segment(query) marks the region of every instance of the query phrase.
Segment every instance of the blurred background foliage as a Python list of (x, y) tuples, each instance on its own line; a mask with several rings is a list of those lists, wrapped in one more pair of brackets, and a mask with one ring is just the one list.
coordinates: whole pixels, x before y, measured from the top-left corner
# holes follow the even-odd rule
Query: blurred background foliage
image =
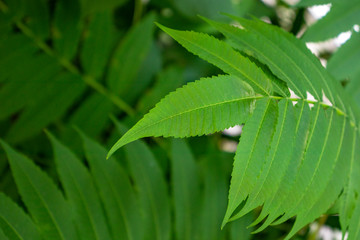
[[(196, 16), (201, 15), (213, 19), (226, 21), (221, 12), (249, 18), (255, 17), (279, 26), (298, 36), (302, 36), (308, 25), (316, 20), (309, 6), (333, 2), (335, 7), (338, 1), (304, 1), (294, 7), (295, 1), (225, 0), (19, 0), (0, 0), (0, 137), (7, 143), (30, 158), (61, 187), (50, 142), (44, 133), (45, 128), (55, 136), (88, 166), (83, 148), (83, 141), (80, 132), (104, 146), (108, 149), (119, 136), (112, 119), (116, 119), (123, 129), (134, 124), (165, 95), (188, 82), (207, 76), (221, 74), (220, 70), (189, 53), (156, 27), (154, 21), (172, 28), (202, 31), (222, 37)], [(164, 185), (162, 195), (169, 203), (168, 215), (169, 219), (168, 233), (171, 239), (193, 239), (197, 233), (199, 239), (250, 239), (250, 229), (244, 228), (252, 221), (252, 214), (235, 222), (221, 232), (220, 224), (226, 208), (228, 188), (234, 150), (239, 134), (233, 136), (219, 133), (211, 136), (193, 138), (185, 141), (173, 141), (169, 139), (145, 139), (148, 149), (160, 171), (155, 173)], [(351, 67), (354, 61), (360, 61), (360, 51), (348, 53), (359, 47), (359, 34), (355, 24), (359, 22), (359, 4), (354, 2), (358, 15), (344, 19), (335, 12), (329, 21), (324, 18), (316, 23), (304, 35), (305, 40), (314, 42), (336, 37), (342, 32), (351, 30), (353, 36), (332, 58), (333, 52), (341, 45), (334, 41), (319, 45), (308, 45), (325, 65), (329, 57), (328, 68), (356, 98), (360, 98), (358, 81), (349, 81), (360, 77), (359, 67)], [(19, 204), (24, 207), (5, 153), (0, 150), (0, 190)], [(138, 169), (122, 159), (131, 158), (139, 149), (121, 151), (116, 154), (119, 163), (126, 171), (135, 191), (143, 191), (135, 178)], [(255, 236), (256, 239), (277, 239), (286, 234), (291, 226), (289, 222), (281, 225), (272, 227)], [(186, 191), (190, 191), (189, 218), (182, 216)], [(190, 225), (196, 226), (194, 235), (182, 236), (180, 229), (189, 229)], [(341, 23), (336, 29), (320, 31), (326, 26), (337, 21)], [(330, 217), (327, 222), (335, 228), (339, 228), (336, 217)], [(298, 234), (299, 239), (305, 238), (311, 228), (307, 228)], [(329, 15), (334, 11), (344, 12), (349, 6), (331, 9)]]

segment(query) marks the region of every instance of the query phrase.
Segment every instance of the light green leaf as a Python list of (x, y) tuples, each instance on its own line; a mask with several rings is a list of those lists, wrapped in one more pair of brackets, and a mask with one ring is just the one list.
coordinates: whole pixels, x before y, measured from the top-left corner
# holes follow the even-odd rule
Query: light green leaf
[(272, 99), (261, 99), (256, 102), (256, 107), (253, 114), (244, 127), (240, 142), (238, 146), (234, 161), (234, 165), (231, 182), (229, 193), (229, 202), (222, 226), (224, 226), (229, 219), (235, 220), (237, 216), (232, 217), (232, 215), (238, 206), (246, 199), (249, 192), (254, 189), (255, 185), (257, 182), (257, 178), (265, 163), (266, 156), (268, 151), (268, 147), (272, 139), (274, 132), (273, 126), (277, 123), (277, 107)]
[(154, 136), (167, 136), (181, 137), (201, 135), (215, 132), (245, 122), (252, 110), (254, 101), (257, 97), (250, 86), (235, 76), (218, 76), (220, 77), (206, 78), (189, 84), (168, 95), (159, 103), (132, 128), (113, 146), (108, 155), (109, 156), (120, 147), (141, 137)]
[(110, 239), (110, 234), (106, 224), (106, 221), (98, 193), (95, 187), (92, 179), (87, 169), (73, 153), (68, 148), (63, 145), (54, 137), (48, 133), (49, 138), (53, 146), (54, 156), (58, 173), (63, 187), (68, 198), (75, 212), (75, 221), (81, 238), (85, 240), (96, 239), (100, 240), (105, 239)]
[[(297, 119), (295, 132), (293, 135), (293, 139), (289, 139), (290, 144), (287, 146), (291, 146), (291, 142), (293, 142), (291, 156), (284, 161), (284, 160), (276, 158), (273, 159), (272, 168), (275, 169), (275, 167), (281, 165), (277, 170), (270, 174), (266, 181), (271, 179), (271, 175), (278, 173), (280, 182), (276, 182), (279, 184), (273, 184), (272, 188), (273, 194), (270, 195), (268, 199), (266, 199), (262, 210), (258, 218), (252, 225), (256, 225), (267, 216), (270, 211), (275, 208), (277, 203), (282, 201), (289, 192), (295, 178), (298, 167), (302, 159), (305, 149), (309, 131), (310, 125), (310, 110), (307, 103), (303, 101), (299, 101), (299, 103), (293, 109)], [(274, 143), (276, 143), (276, 140), (272, 145), (271, 152), (279, 151), (279, 153), (286, 153), (287, 149), (278, 149)], [(277, 132), (282, 125), (281, 120), (276, 129)], [(265, 228), (266, 224), (265, 224), (255, 232), (258, 232)], [(284, 125), (285, 124), (291, 124), (285, 121)], [(288, 106), (289, 110), (292, 106)], [(267, 156), (271, 159), (271, 155)], [(283, 179), (287, 179), (286, 181), (282, 181)], [(289, 114), (284, 111), (283, 113)], [(266, 191), (265, 187), (263, 191)], [(281, 108), (280, 111), (281, 114)]]
[(176, 239), (181, 240), (188, 240), (197, 239), (199, 234), (197, 224), (198, 220), (198, 213), (201, 201), (200, 200), (200, 185), (198, 168), (194, 158), (190, 150), (185, 141), (177, 139), (172, 140), (171, 157), (172, 164), (171, 167), (171, 172), (173, 187), (173, 196), (175, 212), (175, 225)]
[[(293, 149), (293, 143), (298, 133), (296, 131), (296, 122), (292, 102), (287, 100), (283, 100), (278, 103), (279, 110), (277, 123), (275, 129), (276, 129), (270, 146), (268, 154), (264, 158), (264, 163), (252, 192), (250, 192), (245, 205), (234, 217), (240, 217), (258, 206), (262, 205), (274, 195), (281, 182), (282, 178), (286, 171), (288, 162), (280, 161), (277, 159), (290, 159)], [(241, 149), (242, 145), (241, 143), (238, 147)], [(263, 134), (261, 129), (259, 134)], [(244, 140), (244, 144), (246, 144), (246, 138)], [(285, 145), (288, 147), (280, 147)]]
[(215, 22), (210, 20), (206, 20), (226, 36), (230, 41), (234, 47), (256, 58), (261, 62), (267, 65), (276, 76), (287, 83), (289, 88), (293, 90), (301, 99), (306, 99), (308, 92), (312, 94), (317, 100), (322, 101), (323, 91), (333, 105), (339, 106), (343, 106), (342, 98), (337, 97), (340, 86), (337, 82), (330, 80), (331, 78), (315, 56), (309, 51), (304, 42), (292, 35), (279, 28), (270, 25), (259, 20), (248, 20), (241, 18), (231, 17), (240, 23), (243, 29), (225, 24)]
[(122, 167), (117, 162), (114, 158), (104, 161), (107, 152), (103, 147), (83, 134), (81, 134), (83, 140), (86, 157), (89, 163), (91, 171), (103, 202), (107, 214), (114, 239), (127, 239), (134, 240), (143, 238), (142, 223), (138, 199), (130, 182), (129, 177)]
[[(23, 210), (15, 204), (12, 200), (2, 193), (0, 193), (0, 232), (2, 229), (2, 234), (12, 240), (40, 239), (40, 235), (37, 228), (33, 222), (29, 217), (29, 216), (25, 214)], [(3, 238), (0, 233), (0, 239), (6, 239), (8, 238)]]
[(340, 222), (344, 235), (346, 230), (350, 225), (354, 226), (354, 221), (358, 221), (352, 219), (352, 215), (358, 215), (359, 213), (354, 210), (359, 211), (358, 204), (358, 198), (360, 191), (360, 187), (358, 183), (360, 180), (360, 165), (358, 161), (359, 157), (358, 151), (356, 151), (359, 144), (358, 139), (358, 135), (353, 134), (353, 138), (351, 142), (344, 142), (353, 148), (349, 150), (350, 158), (349, 169), (349, 174), (346, 180), (347, 182), (345, 186), (343, 195), (341, 197), (340, 220)]
[[(170, 204), (167, 188), (163, 172), (161, 170), (156, 160), (148, 147), (141, 140), (128, 145), (124, 148), (131, 175), (133, 178), (138, 191), (141, 207), (143, 209), (144, 217), (144, 222), (142, 226), (145, 232), (144, 237), (145, 240), (163, 240), (170, 239), (171, 227)], [(122, 132), (122, 128), (120, 124), (116, 123), (119, 131)]]
[(70, 213), (70, 207), (59, 190), (48, 176), (40, 170), (37, 166), (33, 164), (31, 160), (16, 152), (4, 142), (1, 143), (7, 154), (13, 175), (21, 196), (31, 215), (34, 219), (43, 237), (47, 239), (76, 239), (77, 237), (72, 221), (72, 215)]
[(353, 216), (352, 217), (349, 229), (349, 232), (348, 239), (359, 239), (360, 235), (360, 202), (359, 198), (358, 198), (354, 212)]

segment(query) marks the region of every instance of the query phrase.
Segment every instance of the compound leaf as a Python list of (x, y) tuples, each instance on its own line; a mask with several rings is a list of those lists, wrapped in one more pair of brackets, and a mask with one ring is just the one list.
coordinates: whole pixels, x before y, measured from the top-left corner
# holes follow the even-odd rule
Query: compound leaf
[(116, 143), (109, 152), (109, 156), (120, 147), (141, 137), (154, 136), (169, 136), (180, 137), (201, 135), (215, 132), (245, 122), (247, 117), (252, 110), (254, 100), (256, 96), (250, 86), (237, 77), (233, 76), (218, 76), (220, 77), (206, 78), (189, 84), (168, 95), (147, 114)]

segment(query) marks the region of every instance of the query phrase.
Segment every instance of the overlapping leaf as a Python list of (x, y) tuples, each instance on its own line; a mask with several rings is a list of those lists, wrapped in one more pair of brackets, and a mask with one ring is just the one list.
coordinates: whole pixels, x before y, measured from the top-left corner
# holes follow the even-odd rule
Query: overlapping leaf
[(360, 90), (360, 71), (357, 64), (360, 60), (360, 33), (355, 32), (351, 34), (351, 38), (334, 53), (329, 60), (327, 66), (328, 71), (339, 81), (345, 81), (347, 84), (346, 89), (349, 93), (353, 94)]
[[(61, 192), (56, 188), (54, 183), (35, 165), (28, 159), (15, 151), (2, 141), (2, 145), (7, 153), (14, 176), (19, 190), (25, 203), (41, 232), (42, 236), (46, 239), (76, 239), (77, 237), (70, 212), (70, 207), (68, 203), (64, 198)], [(23, 221), (25, 230), (28, 231), (29, 236), (22, 236), (27, 239), (33, 236), (36, 232), (31, 232), (31, 226), (27, 218), (20, 216), (19, 218)], [(15, 234), (20, 238), (21, 231)], [(10, 205), (9, 207), (15, 208)], [(17, 213), (19, 210), (15, 210)], [(15, 230), (19, 227), (15, 227)]]
[(0, 193), (0, 238), (3, 239), (25, 240), (26, 239), (40, 239), (40, 235), (36, 226), (33, 222), (29, 217), (29, 216), (25, 214), (23, 210), (21, 209), (6, 196), (2, 193)]
[[(335, 37), (342, 32), (348, 31), (352, 29), (355, 24), (360, 25), (360, 5), (359, 1), (355, 0), (351, 0), (331, 1), (327, 1), (333, 3), (329, 12), (329, 13), (314, 24), (310, 26), (308, 30), (304, 33), (303, 40), (313, 42), (328, 40), (327, 39)], [(315, 1), (311, 3), (315, 5), (319, 3)], [(322, 1), (325, 3), (326, 1)]]

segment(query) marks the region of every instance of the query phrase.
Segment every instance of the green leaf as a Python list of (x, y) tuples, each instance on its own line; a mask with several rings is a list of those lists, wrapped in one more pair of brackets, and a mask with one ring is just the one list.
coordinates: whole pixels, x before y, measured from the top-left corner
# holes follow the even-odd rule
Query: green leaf
[(194, 158), (190, 150), (185, 141), (177, 139), (172, 140), (171, 159), (172, 163), (171, 168), (171, 172), (173, 187), (173, 194), (175, 213), (175, 225), (176, 239), (183, 240), (197, 239), (199, 234), (197, 224), (198, 220), (198, 210), (200, 206), (200, 185), (198, 168)]
[(344, 189), (344, 193), (341, 197), (340, 219), (340, 223), (343, 230), (343, 234), (345, 234), (345, 231), (349, 226), (354, 227), (354, 221), (356, 222), (357, 220), (353, 220), (352, 217), (353, 215), (358, 215), (360, 210), (357, 206), (358, 206), (358, 197), (360, 192), (360, 188), (359, 184), (357, 184), (360, 180), (360, 165), (357, 161), (359, 158), (359, 154), (356, 150), (358, 145), (358, 136), (355, 134), (353, 134), (353, 138), (351, 142), (345, 143), (352, 147), (352, 149), (348, 151), (350, 155), (351, 153), (349, 167), (350, 168), (348, 177), (347, 178), (347, 182)]
[(81, 106), (74, 112), (69, 120), (70, 125), (76, 126), (89, 136), (94, 137), (99, 135), (105, 128), (109, 122), (109, 115), (114, 108), (112, 103), (105, 96), (95, 93), (82, 102)]
[(354, 32), (349, 40), (343, 45), (332, 55), (327, 64), (327, 69), (338, 81), (345, 80), (350, 80), (349, 86), (345, 87), (350, 91), (354, 91), (354, 88), (358, 90), (360, 83), (360, 79), (356, 78), (360, 72), (359, 68), (360, 56), (360, 33)]
[(0, 238), (4, 240), (8, 240), (8, 239), (5, 235), (1, 228), (0, 229)]
[(224, 17), (219, 14), (221, 12), (234, 12), (234, 6), (236, 5), (233, 1), (229, 0), (225, 0), (221, 1), (215, 0), (207, 1), (209, 0), (199, 0), (195, 1), (189, 0), (184, 0), (180, 1), (174, 1), (174, 4), (179, 11), (186, 16), (190, 18), (195, 18), (198, 14), (208, 17), (220, 19)]
[[(33, 53), (35, 53), (37, 49), (33, 43), (29, 41), (27, 37), (20, 34), (9, 34), (6, 39), (0, 42), (0, 82), (6, 81), (11, 75), (16, 74), (20, 74), (27, 69), (33, 69), (35, 65), (34, 63), (35, 59), (34, 58)], [(33, 66), (29, 68), (28, 67), (29, 64), (24, 63), (29, 63)], [(32, 61), (29, 61), (30, 57)]]
[(360, 203), (359, 198), (356, 203), (356, 207), (354, 211), (354, 216), (352, 217), (349, 229), (349, 232), (348, 239), (358, 239), (360, 236)]
[(48, 4), (48, 1), (44, 0), (28, 0), (23, 2), (25, 5), (25, 11), (27, 19), (27, 25), (38, 38), (43, 39), (47, 38), (50, 34), (50, 8)]
[[(343, 233), (348, 229), (352, 231), (351, 236), (357, 237), (359, 209), (356, 204), (359, 191), (356, 184), (359, 180), (358, 148), (359, 126), (359, 111), (337, 81), (321, 66), (319, 61), (307, 48), (303, 41), (280, 29), (257, 20), (249, 20), (232, 17), (240, 23), (240, 28), (207, 20), (227, 37), (231, 45), (241, 51), (263, 69), (268, 68), (268, 74), (274, 74), (278, 81), (283, 81), (300, 97), (296, 98), (265, 94), (259, 89), (253, 89), (235, 74), (204, 79), (187, 85), (168, 95), (152, 110), (120, 139), (110, 151), (109, 156), (119, 147), (141, 137), (152, 136), (166, 136), (185, 137), (209, 133), (237, 124), (245, 123), (235, 159), (229, 195), (229, 203), (223, 223), (237, 219), (257, 207), (263, 206), (260, 215), (253, 225), (257, 224), (266, 218), (263, 224), (256, 232), (260, 231), (270, 224), (279, 224), (291, 218), (296, 217), (295, 225), (285, 239), (289, 239), (301, 228), (329, 210), (335, 202), (339, 200), (341, 222)], [(199, 56), (205, 52), (216, 52), (217, 40), (212, 44), (206, 44), (200, 36), (192, 41), (198, 48), (193, 49), (194, 45), (185, 45), (191, 51), (198, 51)], [(236, 103), (245, 96), (249, 101), (246, 105), (229, 110), (228, 103)], [(188, 37), (194, 33), (181, 32), (165, 29), (171, 34), (184, 34)], [(200, 230), (205, 239), (210, 239), (208, 233)], [(206, 219), (210, 219), (206, 212), (202, 216)], [(309, 100), (309, 95), (313, 95), (316, 100)], [(230, 114), (236, 113), (234, 120)], [(205, 48), (199, 51), (199, 45)], [(327, 103), (326, 98), (331, 101)], [(214, 229), (207, 227), (203, 229)]]
[(53, 35), (54, 47), (60, 57), (71, 60), (74, 56), (77, 50), (78, 45), (82, 31), (81, 26), (82, 26), (80, 20), (81, 12), (79, 0), (63, 0), (56, 2), (54, 17), (54, 24), (52, 29)]
[(110, 63), (110, 67), (108, 76), (107, 81), (109, 87), (111, 91), (122, 96), (126, 96), (127, 92), (134, 86), (133, 83), (144, 60), (151, 47), (153, 31), (153, 23), (155, 19), (155, 15), (150, 13), (147, 17), (143, 18), (143, 20), (133, 27), (122, 40), (120, 45), (118, 46)]
[(262, 169), (268, 150), (269, 143), (271, 142), (274, 132), (273, 126), (277, 121), (277, 107), (271, 99), (263, 99), (256, 102), (256, 107), (252, 116), (247, 122), (244, 128), (240, 143), (237, 150), (234, 161), (234, 165), (230, 188), (229, 195), (229, 201), (227, 210), (224, 218), (223, 225), (229, 220), (236, 209), (246, 198), (248, 193), (254, 188), (257, 181), (258, 174)]
[(210, 156), (204, 159), (202, 163), (204, 188), (203, 194), (203, 199), (201, 209), (199, 225), (200, 230), (200, 239), (207, 240), (213, 240), (224, 239), (226, 235), (226, 231), (220, 228), (223, 215), (226, 208), (226, 197), (228, 190), (229, 175), (226, 170), (226, 159), (218, 153), (210, 151)]
[(231, 223), (231, 233), (230, 231), (231, 236), (231, 240), (250, 240), (252, 236), (251, 234), (252, 230), (251, 226), (250, 228), (248, 227), (251, 223), (253, 220), (253, 215), (255, 214), (250, 213), (248, 214), (247, 214), (241, 218)]
[(301, 99), (306, 99), (308, 92), (312, 94), (317, 100), (322, 101), (323, 92), (327, 97), (331, 103), (337, 106), (343, 106), (342, 98), (337, 97), (338, 90), (342, 88), (337, 82), (330, 80), (330, 76), (322, 66), (319, 61), (307, 48), (305, 43), (281, 29), (258, 20), (248, 20), (241, 18), (231, 17), (240, 23), (243, 29), (225, 24), (215, 22), (210, 20), (206, 20), (226, 36), (230, 41), (234, 47), (256, 58), (261, 62), (267, 65), (276, 76), (287, 83), (289, 88), (293, 90)]
[(95, 14), (90, 21), (88, 29), (86, 33), (81, 52), (81, 63), (86, 73), (92, 76), (97, 77), (102, 76), (110, 54), (113, 41), (113, 31), (114, 33), (112, 18), (112, 11), (106, 11), (104, 12), (100, 12)]
[[(351, 140), (354, 133), (345, 118), (337, 114), (334, 110), (330, 110), (324, 114), (322, 108), (314, 122), (314, 132), (310, 135), (307, 149), (300, 167), (291, 192), (291, 196), (288, 196), (281, 206), (283, 212), (286, 213), (276, 222), (282, 222), (295, 215), (297, 216), (295, 223), (287, 238), (288, 239), (305, 225), (313, 221), (319, 216), (328, 210), (336, 200), (344, 187), (350, 164), (350, 156), (352, 145), (343, 140)], [(287, 204), (291, 201), (293, 204)], [(316, 111), (315, 107), (312, 111)], [(326, 123), (323, 119), (327, 119)]]
[(5, 240), (4, 236), (7, 236), (9, 239), (16, 240), (37, 239), (41, 239), (37, 228), (33, 222), (29, 217), (29, 216), (25, 214), (23, 210), (15, 204), (12, 200), (2, 193), (0, 193), (0, 230), (3, 235), (3, 237), (0, 232), (0, 238)]
[(104, 148), (83, 134), (81, 134), (84, 144), (85, 154), (90, 166), (91, 171), (103, 202), (107, 214), (114, 239), (129, 239), (134, 240), (143, 238), (142, 221), (139, 217), (141, 215), (137, 196), (136, 196), (127, 174), (123, 168), (117, 163), (116, 159), (112, 158), (106, 161), (104, 161), (107, 152)]
[(43, 96), (42, 92), (39, 92), (39, 89), (43, 87), (45, 83), (48, 84), (50, 78), (54, 77), (59, 70), (59, 66), (48, 56), (43, 55), (32, 59), (32, 62), (28, 66), (12, 76), (14, 77), (9, 79), (10, 81), (0, 89), (0, 119), (3, 119), (18, 111), (30, 103), (32, 103), (38, 99), (38, 97)]
[(127, 0), (104, 0), (100, 2), (101, 1), (93, 0), (80, 0), (81, 3), (82, 15), (85, 16), (89, 14), (93, 14), (99, 12), (108, 11), (106, 10), (111, 10), (117, 7), (120, 7), (129, 1)]
[(156, 81), (152, 89), (149, 90), (140, 100), (138, 104), (138, 108), (141, 113), (146, 113), (159, 101), (170, 92), (175, 90), (176, 88), (180, 87), (185, 84), (185, 80), (183, 76), (183, 70), (175, 66), (171, 66), (159, 73)]
[(206, 78), (189, 84), (168, 95), (159, 103), (132, 128), (113, 146), (108, 155), (109, 156), (122, 146), (139, 138), (150, 136), (169, 136), (180, 137), (201, 135), (215, 132), (245, 122), (247, 117), (252, 110), (254, 101), (257, 97), (254, 93), (250, 86), (235, 76), (218, 76), (220, 77)]
[(63, 145), (54, 137), (48, 133), (49, 138), (53, 146), (54, 156), (58, 173), (63, 187), (68, 198), (75, 212), (75, 220), (80, 235), (82, 239), (110, 239), (110, 234), (106, 224), (105, 216), (101, 205), (100, 198), (92, 180), (91, 176), (85, 166), (80, 161), (68, 148)]
[(41, 95), (34, 104), (29, 105), (26, 109), (14, 123), (9, 130), (6, 137), (7, 141), (14, 143), (22, 141), (40, 132), (46, 126), (62, 116), (81, 95), (84, 91), (86, 86), (79, 76), (70, 74), (62, 74), (55, 78), (53, 81), (42, 87)]
[(272, 87), (268, 78), (260, 68), (259, 68), (247, 58), (242, 56), (241, 54), (236, 51), (226, 43), (206, 34), (194, 32), (173, 30), (158, 24), (159, 27), (177, 41), (189, 51), (208, 61), (221, 69), (226, 73), (237, 76), (251, 85), (254, 89), (254, 91), (263, 94), (270, 95)]
[[(171, 228), (170, 203), (165, 180), (164, 175), (149, 148), (141, 140), (128, 145), (124, 148), (131, 175), (133, 178), (138, 191), (141, 207), (144, 213), (144, 222), (142, 226), (145, 231), (144, 238), (151, 240), (155, 239), (160, 240), (170, 239)], [(117, 123), (117, 128), (121, 131), (122, 127)]]
[[(297, 169), (301, 162), (306, 145), (310, 124), (310, 110), (306, 102), (302, 101), (295, 105), (293, 110), (296, 117), (296, 128), (292, 138), (287, 140), (290, 142), (288, 146), (292, 146), (291, 156), (284, 160), (275, 158), (271, 159), (274, 156), (268, 155), (269, 160), (272, 160), (271, 166), (273, 172), (269, 172), (269, 176), (263, 175), (263, 176), (267, 177), (266, 181), (272, 179), (272, 175), (278, 175), (276, 181), (271, 188), (273, 194), (267, 195), (265, 187), (263, 191), (259, 191), (259, 194), (264, 194), (263, 196), (268, 198), (264, 202), (263, 210), (256, 221), (252, 225), (257, 224), (266, 217), (269, 212), (278, 206), (274, 206), (284, 198), (289, 193), (296, 175)], [(280, 108), (280, 116), (284, 116), (283, 120), (278, 121), (278, 125), (275, 131), (280, 132), (279, 127), (284, 127), (291, 124), (288, 117), (283, 114), (289, 115), (284, 111), (285, 108)], [(281, 154), (286, 154), (288, 149), (278, 149), (277, 142), (273, 141), (270, 151), (276, 155), (278, 150)], [(263, 227), (259, 228), (256, 232), (264, 229), (266, 225), (263, 225)], [(288, 104), (287, 109), (292, 109)], [(277, 132), (274, 138), (276, 140)], [(282, 181), (283, 179), (287, 179), (286, 181)], [(257, 200), (253, 197), (254, 200)]]
[(348, 0), (346, 1), (340, 1), (333, 3), (330, 12), (326, 16), (322, 18), (314, 24), (310, 26), (303, 36), (303, 41), (309, 41), (314, 42), (326, 40), (335, 37), (342, 32), (348, 31), (352, 29), (355, 24), (360, 24), (360, 3), (355, 0)]
[(132, 85), (137, 87), (130, 87), (122, 97), (124, 100), (130, 103), (137, 101), (140, 96), (146, 92), (154, 77), (157, 73), (161, 71), (162, 67), (162, 60), (161, 49), (157, 46), (156, 42), (152, 42), (151, 47), (144, 59), (137, 73), (135, 78), (133, 80)]
[(47, 239), (76, 239), (76, 233), (72, 223), (72, 215), (70, 213), (70, 207), (59, 190), (48, 176), (40, 170), (37, 166), (33, 164), (31, 160), (16, 152), (3, 141), (1, 143), (7, 154), (13, 175), (21, 196), (31, 215), (34, 219), (43, 237)]

